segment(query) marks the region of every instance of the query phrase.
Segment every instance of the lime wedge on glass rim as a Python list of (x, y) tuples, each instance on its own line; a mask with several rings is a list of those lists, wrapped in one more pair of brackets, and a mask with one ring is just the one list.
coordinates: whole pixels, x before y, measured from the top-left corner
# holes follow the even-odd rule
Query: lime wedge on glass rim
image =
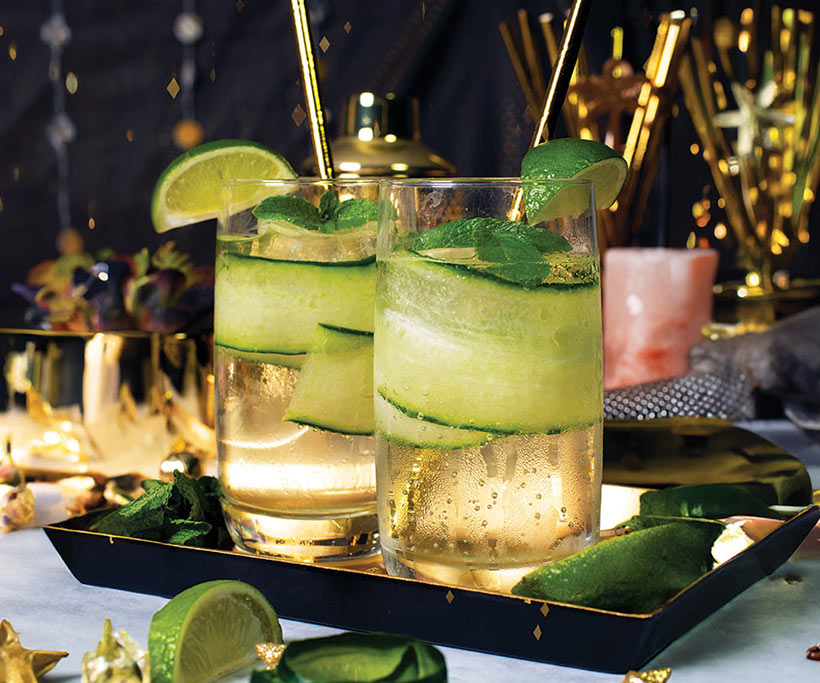
[[(283, 157), (262, 145), (251, 141), (223, 139), (206, 143), (186, 151), (169, 164), (160, 176), (154, 188), (151, 201), (151, 217), (155, 230), (160, 233), (179, 227), (218, 217), (222, 203), (222, 187), (225, 182), (234, 179), (288, 179), (297, 177), (295, 171)], [(234, 191), (231, 201), (233, 212), (250, 208), (267, 196), (276, 193), (260, 184), (248, 184), (247, 188)]]
[[(571, 138), (557, 138), (532, 148), (522, 159), (521, 180), (537, 180), (564, 179), (589, 180), (593, 181), (596, 208), (603, 209), (612, 205), (619, 195), (627, 175), (627, 163), (619, 154), (605, 144), (591, 140)], [(563, 216), (579, 216), (588, 206), (588, 191), (585, 185), (557, 184), (524, 187), (524, 204), (528, 222), (534, 224)]]
[(255, 645), (261, 642), (282, 643), (282, 632), (276, 612), (262, 593), (248, 584), (233, 580), (217, 580), (198, 584), (179, 593), (153, 615), (149, 631), (148, 644), (152, 682), (157, 683), (193, 683), (210, 680), (240, 670), (256, 661)]

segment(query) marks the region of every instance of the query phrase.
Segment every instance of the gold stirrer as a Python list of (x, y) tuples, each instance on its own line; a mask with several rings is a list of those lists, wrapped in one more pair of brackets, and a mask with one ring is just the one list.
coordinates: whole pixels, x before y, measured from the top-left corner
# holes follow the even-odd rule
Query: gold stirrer
[[(582, 43), (585, 27), (591, 10), (592, 0), (574, 0), (566, 24), (555, 63), (552, 70), (547, 88), (540, 119), (537, 124), (530, 145), (530, 149), (552, 137), (560, 114)], [(520, 218), (523, 193), (519, 187), (509, 216), (513, 220)]]
[(291, 0), (291, 6), (297, 43), (299, 52), (300, 70), (304, 93), (314, 158), (319, 177), (323, 179), (333, 179), (333, 164), (325, 127), (323, 110), (321, 104), (316, 65), (312, 48), (312, 42), (305, 4), (304, 0)]

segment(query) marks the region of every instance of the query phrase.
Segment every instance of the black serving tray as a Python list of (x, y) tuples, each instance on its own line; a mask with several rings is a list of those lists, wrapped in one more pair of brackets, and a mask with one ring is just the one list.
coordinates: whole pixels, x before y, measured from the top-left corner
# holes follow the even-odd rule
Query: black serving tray
[(238, 579), (258, 587), (268, 598), (282, 617), (347, 629), (410, 634), (436, 644), (613, 673), (637, 669), (690, 628), (786, 561), (820, 518), (820, 508), (813, 506), (803, 511), (728, 562), (704, 575), (651, 614), (637, 615), (618, 613), (387, 576), (377, 560), (358, 568), (307, 564), (232, 552), (192, 548), (85, 531), (90, 515), (43, 527), (46, 534), (75, 578), (86, 584), (169, 597), (197, 583), (214, 579)]

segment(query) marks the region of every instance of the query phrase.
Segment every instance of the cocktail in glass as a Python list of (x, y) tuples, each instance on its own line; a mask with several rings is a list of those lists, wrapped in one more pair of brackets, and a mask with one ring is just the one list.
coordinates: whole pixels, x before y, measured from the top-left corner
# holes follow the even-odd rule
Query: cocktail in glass
[[(390, 574), (506, 591), (530, 570), (573, 553), (598, 540), (601, 478), (602, 366), (600, 283), (592, 188), (590, 181), (457, 180), (391, 180), (382, 182), (378, 246), (374, 379), (378, 493), (382, 554)], [(534, 224), (513, 212), (522, 194)]]
[(310, 561), (340, 559), (374, 552), (378, 550), (372, 404), (372, 332), (374, 298), (377, 182), (301, 180), (239, 180), (227, 184), (217, 240), (215, 314), (216, 423), (219, 473), (228, 527), (238, 548)]

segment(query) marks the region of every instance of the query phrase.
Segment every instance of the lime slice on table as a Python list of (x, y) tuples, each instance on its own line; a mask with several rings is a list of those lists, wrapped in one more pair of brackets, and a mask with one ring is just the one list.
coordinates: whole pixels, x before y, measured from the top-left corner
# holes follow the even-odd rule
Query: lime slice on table
[[(593, 181), (597, 209), (610, 207), (618, 196), (624, 184), (628, 169), (626, 161), (616, 152), (605, 144), (590, 140), (570, 138), (558, 138), (537, 146), (530, 150), (522, 159), (521, 180), (552, 179), (584, 179)], [(563, 216), (579, 216), (588, 206), (588, 197), (586, 187), (557, 183), (553, 185), (524, 187), (524, 203), (529, 224), (533, 224)]]
[[(297, 178), (296, 173), (285, 159), (271, 150), (255, 142), (227, 139), (214, 141), (192, 148), (175, 159), (161, 174), (154, 188), (151, 201), (151, 217), (155, 230), (161, 233), (174, 228), (217, 217), (222, 203), (222, 185), (228, 180), (241, 178), (284, 179)], [(265, 197), (274, 193), (271, 189), (259, 184), (249, 184), (246, 188), (234, 191), (232, 198), (232, 210), (237, 211), (249, 208)]]
[(242, 669), (256, 660), (255, 645), (261, 642), (282, 643), (282, 632), (276, 612), (262, 593), (248, 584), (233, 580), (217, 580), (198, 584), (178, 594), (153, 615), (149, 632), (148, 645), (152, 678), (153, 683), (194, 683), (208, 680)]

